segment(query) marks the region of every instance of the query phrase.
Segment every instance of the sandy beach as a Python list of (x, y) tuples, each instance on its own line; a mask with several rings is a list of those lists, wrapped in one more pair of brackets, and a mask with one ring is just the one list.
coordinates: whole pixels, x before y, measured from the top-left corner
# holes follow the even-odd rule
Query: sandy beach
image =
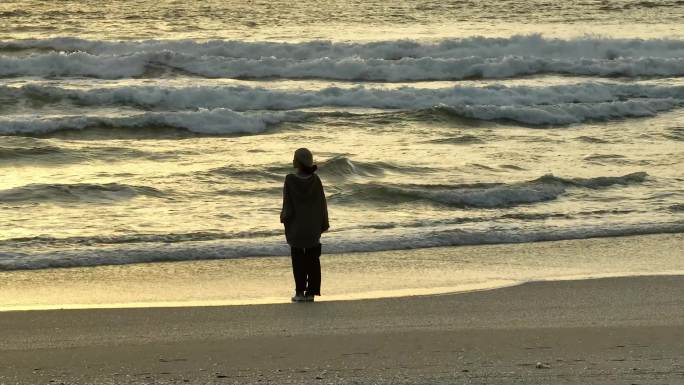
[(651, 276), (531, 283), (499, 289), (466, 293), (302, 304), (280, 304), (237, 306), (19, 311), (0, 313), (0, 384), (174, 384), (179, 383), (212, 384), (575, 384), (682, 384), (684, 375), (684, 276)]

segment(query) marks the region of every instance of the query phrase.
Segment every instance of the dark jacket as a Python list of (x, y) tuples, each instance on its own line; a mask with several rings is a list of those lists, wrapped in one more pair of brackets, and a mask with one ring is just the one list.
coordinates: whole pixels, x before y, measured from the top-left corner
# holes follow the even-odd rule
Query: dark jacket
[(285, 226), (286, 239), (289, 245), (295, 247), (314, 247), (320, 244), (321, 233), (327, 231), (329, 227), (327, 205), (325, 196), (320, 178), (315, 173), (305, 179), (294, 174), (288, 174), (285, 179), (283, 194), (283, 203), (280, 220)]

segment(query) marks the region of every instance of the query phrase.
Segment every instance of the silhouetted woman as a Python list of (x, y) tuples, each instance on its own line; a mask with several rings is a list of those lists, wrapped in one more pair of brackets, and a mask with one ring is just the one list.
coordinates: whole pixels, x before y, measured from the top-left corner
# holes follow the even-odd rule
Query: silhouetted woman
[(296, 286), (295, 294), (292, 298), (293, 302), (312, 302), (315, 295), (320, 295), (321, 272), (320, 265), (321, 246), (320, 241), (321, 234), (329, 229), (329, 224), (326, 199), (321, 181), (316, 173), (317, 167), (313, 161), (313, 154), (307, 148), (301, 148), (296, 150), (294, 154), (293, 165), (298, 171), (293, 174), (288, 174), (285, 179), (283, 194), (283, 203), (280, 220), (285, 226), (286, 239), (291, 248), (292, 267)]

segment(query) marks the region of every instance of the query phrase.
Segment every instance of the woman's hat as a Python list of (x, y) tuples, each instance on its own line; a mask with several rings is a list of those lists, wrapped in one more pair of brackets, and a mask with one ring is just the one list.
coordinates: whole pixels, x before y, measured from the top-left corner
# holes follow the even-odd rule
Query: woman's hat
[(300, 148), (295, 151), (294, 156), (294, 161), (307, 168), (311, 168), (314, 166), (313, 157), (312, 153), (306, 148)]

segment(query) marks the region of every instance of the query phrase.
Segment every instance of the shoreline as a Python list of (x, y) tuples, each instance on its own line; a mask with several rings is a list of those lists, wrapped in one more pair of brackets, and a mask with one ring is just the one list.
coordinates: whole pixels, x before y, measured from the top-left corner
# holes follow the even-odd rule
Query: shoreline
[[(293, 303), (287, 298), (274, 298), (272, 299), (265, 299), (261, 302), (250, 300), (243, 302), (228, 301), (224, 302), (165, 302), (135, 303), (85, 304), (58, 305), (51, 307), (0, 308), (0, 315), (6, 313), (64, 311), (75, 311), (127, 309), (178, 309), (201, 308), (216, 308), (250, 306), (285, 305)], [(673, 272), (670, 273), (636, 274), (624, 275), (620, 274), (588, 277), (564, 277), (552, 279), (520, 282), (500, 286), (451, 291), (447, 288), (440, 290), (441, 288), (428, 289), (425, 293), (399, 295), (352, 297), (328, 299), (316, 299), (315, 303), (332, 303), (412, 298), (428, 298), (438, 296), (449, 296), (503, 290), (528, 285), (552, 283), (584, 282), (607, 279), (652, 278), (684, 278), (684, 272)]]
[[(325, 302), (434, 295), (490, 290), (533, 282), (597, 279), (608, 277), (620, 277), (666, 275), (684, 275), (684, 261), (676, 251), (684, 249), (684, 233), (515, 244), (447, 247), (368, 253), (323, 254), (323, 295), (317, 302)], [(288, 257), (255, 257), (236, 259), (172, 262), (0, 272), (0, 312), (60, 309), (231, 306), (288, 303), (292, 284), (290, 261)]]
[(529, 283), (501, 289), (456, 294), (300, 304), (283, 304), (207, 307), (63, 310), (0, 313), (0, 360), (0, 383), (25, 384), (55, 382), (117, 384), (264, 384), (354, 383), (437, 384), (466, 383), (474, 384), (623, 383), (676, 383), (684, 377), (684, 276), (654, 276)]

